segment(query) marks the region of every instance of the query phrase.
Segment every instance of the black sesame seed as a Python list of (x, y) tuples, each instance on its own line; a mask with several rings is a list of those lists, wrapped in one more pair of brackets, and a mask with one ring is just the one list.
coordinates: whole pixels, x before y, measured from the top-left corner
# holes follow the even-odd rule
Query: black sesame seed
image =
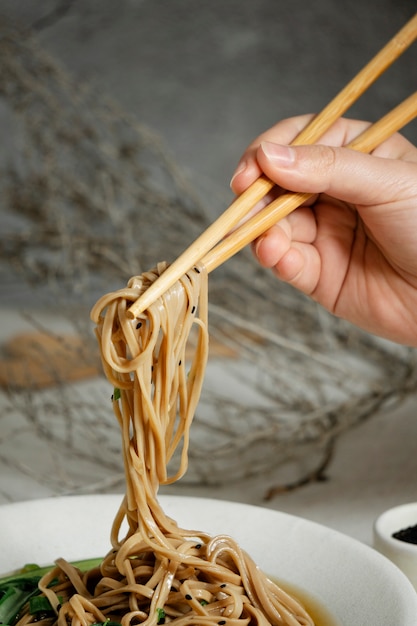
[(46, 611), (42, 611), (37, 613), (36, 618), (34, 621), (41, 621), (45, 620), (49, 617), (51, 617), (51, 612)]
[(179, 361), (179, 366), (181, 366), (182, 362), (182, 360)]
[(200, 550), (202, 546), (202, 545), (203, 544), (199, 543), (195, 545), (195, 549)]
[(199, 274), (200, 272), (200, 270), (196, 267), (194, 267), (194, 271)]
[(226, 624), (226, 620), (221, 620), (218, 622), (219, 626), (222, 626)]
[(226, 583), (224, 583), (220, 585), (220, 588), (225, 588), (226, 587)]
[(392, 536), (394, 538), (408, 543), (417, 544), (417, 524), (400, 530), (393, 533)]
[(186, 594), (185, 597), (185, 599), (190, 600), (192, 600), (192, 596), (190, 594)]
[(196, 308), (197, 307), (193, 306), (191, 312), (193, 315), (195, 312)]

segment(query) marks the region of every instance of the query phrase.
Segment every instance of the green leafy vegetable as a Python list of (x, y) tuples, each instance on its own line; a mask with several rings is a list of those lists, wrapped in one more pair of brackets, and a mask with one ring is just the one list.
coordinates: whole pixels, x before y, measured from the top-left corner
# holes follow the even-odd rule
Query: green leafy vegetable
[[(40, 595), (34, 595), (29, 600), (29, 612), (31, 615), (35, 615), (38, 613), (47, 614), (52, 612), (53, 614), (53, 609), (48, 598)], [(59, 603), (63, 603), (63, 598), (58, 596)]]
[(157, 615), (158, 621), (157, 619), (157, 624), (164, 624), (165, 622), (166, 614), (163, 608), (157, 608), (156, 611), (157, 611)]
[[(0, 578), (0, 624), (8, 626), (13, 624), (24, 605), (36, 596), (40, 595), (38, 587), (38, 583), (42, 576), (51, 570), (55, 566), (51, 565), (44, 567), (40, 567), (34, 564), (27, 564), (16, 573)], [(73, 562), (72, 565), (83, 571), (92, 569), (100, 564), (103, 559), (91, 559)], [(49, 607), (48, 610), (52, 610), (48, 602)], [(109, 623), (107, 626), (115, 626)]]
[(20, 610), (33, 595), (40, 593), (37, 585), (39, 578), (32, 579), (28, 578), (21, 578), (19, 583), (8, 583), (10, 584), (0, 586), (0, 624), (13, 624)]

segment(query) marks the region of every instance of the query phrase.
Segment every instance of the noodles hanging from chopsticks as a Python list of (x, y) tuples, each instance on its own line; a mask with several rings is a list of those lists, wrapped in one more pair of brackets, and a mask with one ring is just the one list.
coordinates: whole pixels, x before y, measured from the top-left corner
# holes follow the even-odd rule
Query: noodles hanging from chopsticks
[[(105, 373), (114, 388), (112, 403), (121, 430), (126, 479), (126, 494), (114, 521), (111, 536), (112, 548), (97, 569), (82, 573), (62, 559), (56, 560), (56, 567), (41, 580), (39, 586), (54, 610), (54, 615), (41, 624), (65, 626), (87, 626), (91, 624), (154, 625), (172, 622), (177, 626), (217, 624), (228, 626), (262, 625), (313, 626), (313, 621), (299, 602), (266, 577), (232, 538), (224, 535), (212, 537), (205, 532), (181, 528), (163, 512), (157, 497), (159, 485), (176, 481), (186, 470), (190, 427), (201, 391), (208, 354), (207, 275), (203, 268), (194, 268), (135, 320), (127, 315), (128, 306), (166, 269), (161, 263), (157, 268), (129, 281), (127, 287), (102, 297), (92, 310)], [(172, 475), (168, 475), (168, 465), (178, 447), (181, 451), (179, 469)], [(17, 622), (19, 626), (35, 620), (27, 613)], [(122, 537), (122, 524), (127, 521), (127, 533)]]

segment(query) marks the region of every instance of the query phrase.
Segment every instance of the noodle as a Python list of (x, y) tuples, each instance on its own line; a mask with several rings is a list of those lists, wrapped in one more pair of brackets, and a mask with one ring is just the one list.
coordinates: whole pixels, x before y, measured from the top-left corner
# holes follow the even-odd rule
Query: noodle
[[(157, 498), (159, 485), (172, 483), (186, 472), (190, 427), (200, 394), (208, 355), (207, 307), (207, 276), (204, 268), (194, 268), (137, 319), (131, 320), (127, 313), (129, 307), (167, 266), (159, 264), (155, 269), (130, 280), (127, 287), (101, 298), (90, 313), (95, 323), (105, 374), (114, 387), (113, 408), (121, 430), (126, 482), (126, 493), (111, 530), (111, 549), (97, 569), (82, 573), (61, 558), (39, 584), (41, 591), (49, 600), (55, 614), (41, 621), (41, 625), (84, 626), (101, 623), (128, 626), (139, 624), (154, 625), (172, 622), (175, 626), (204, 625), (246, 626), (262, 625), (313, 626), (313, 621), (299, 602), (267, 578), (232, 538), (222, 535), (212, 537), (200, 531), (182, 529), (162, 511)], [(176, 449), (180, 449), (179, 468), (171, 476), (167, 469)], [(28, 624), (35, 619), (25, 614), (16, 625)], [(122, 524), (127, 521), (127, 533), (120, 539)]]

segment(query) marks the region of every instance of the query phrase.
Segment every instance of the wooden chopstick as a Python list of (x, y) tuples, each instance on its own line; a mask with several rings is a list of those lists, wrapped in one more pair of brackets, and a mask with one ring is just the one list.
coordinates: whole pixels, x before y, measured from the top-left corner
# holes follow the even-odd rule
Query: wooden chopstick
[[(310, 198), (316, 194), (308, 193), (292, 193), (288, 192), (283, 194), (244, 223), (205, 255), (200, 262), (208, 272), (212, 271), (251, 242)], [(370, 152), (417, 116), (417, 91), (409, 97), (374, 124), (369, 127), (345, 147), (363, 152)]]
[[(266, 176), (261, 176), (230, 205), (228, 209), (199, 236), (128, 309), (128, 314), (134, 318), (147, 308), (193, 266), (204, 258), (207, 253), (223, 239), (275, 185)], [(373, 58), (299, 134), (292, 143), (293, 145), (310, 144), (316, 142), (331, 126), (378, 78), (417, 38), (417, 12), (403, 27)], [(220, 256), (218, 261), (210, 261), (212, 270), (222, 262)], [(251, 236), (250, 241), (256, 238), (259, 234)], [(232, 251), (225, 259), (233, 255)], [(247, 224), (253, 223), (250, 219)]]

